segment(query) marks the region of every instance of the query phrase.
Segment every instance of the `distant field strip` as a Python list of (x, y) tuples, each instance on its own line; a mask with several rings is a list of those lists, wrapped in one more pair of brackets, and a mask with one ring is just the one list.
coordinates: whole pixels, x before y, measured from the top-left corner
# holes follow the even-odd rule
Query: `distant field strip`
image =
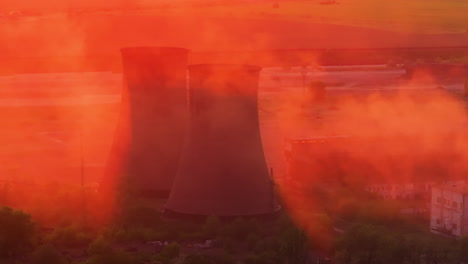
[(278, 8), (274, 8), (272, 2), (246, 4), (245, 2), (222, 5), (181, 9), (173, 12), (187, 12), (208, 15), (260, 17), (266, 17), (280, 19), (304, 20), (316, 23), (328, 23), (344, 25), (350, 25), (405, 32), (432, 33), (465, 33), (468, 28), (468, 1), (460, 0), (398, 0), (386, 1), (364, 0), (339, 0), (335, 5), (321, 5), (319, 1), (310, 1), (301, 0), (297, 1), (278, 1)]

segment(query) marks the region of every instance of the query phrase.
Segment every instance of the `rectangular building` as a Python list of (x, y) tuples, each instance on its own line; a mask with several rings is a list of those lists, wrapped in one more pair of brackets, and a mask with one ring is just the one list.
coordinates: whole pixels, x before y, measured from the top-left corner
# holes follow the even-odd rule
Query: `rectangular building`
[(366, 186), (365, 190), (374, 194), (384, 199), (391, 200), (398, 200), (415, 199), (413, 200), (421, 199), (425, 200), (429, 202), (431, 190), (435, 183), (433, 182), (419, 182), (417, 183), (378, 183), (370, 184)]
[(468, 184), (450, 184), (446, 185), (436, 186), (432, 188), (431, 203), (430, 226), (430, 231), (433, 233), (449, 235), (460, 238), (468, 235)]

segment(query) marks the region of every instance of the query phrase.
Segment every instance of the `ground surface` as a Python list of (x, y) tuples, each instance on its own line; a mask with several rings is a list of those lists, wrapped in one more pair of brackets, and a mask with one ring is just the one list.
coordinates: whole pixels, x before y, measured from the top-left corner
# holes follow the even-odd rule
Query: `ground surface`
[[(0, 101), (2, 128), (0, 132), (0, 171), (3, 179), (23, 179), (27, 181), (49, 179), (79, 183), (80, 177), (81, 156), (84, 160), (87, 182), (95, 182), (101, 175), (109, 152), (119, 112), (121, 85), (121, 75), (110, 73), (49, 74), (5, 76), (0, 78), (0, 86), (11, 88), (2, 90)], [(320, 107), (302, 108), (305, 96), (303, 85), (302, 73), (296, 69), (286, 70), (279, 68), (271, 68), (263, 71), (260, 84), (259, 99), (261, 130), (266, 154), (269, 166), (274, 168), (276, 177), (284, 174), (284, 149), (285, 139), (317, 136), (321, 136), (317, 129), (328, 118), (332, 118), (336, 110)], [(400, 77), (405, 72), (401, 70), (348, 71), (308, 71), (305, 78), (306, 82), (321, 80), (330, 85), (327, 89), (330, 96), (351, 93), (368, 93), (384, 90), (392, 90), (402, 85)], [(457, 93), (461, 92), (462, 86), (461, 82), (443, 84), (445, 88)], [(434, 84), (420, 84), (415, 88), (434, 88)]]
[[(1, 11), (6, 13), (10, 10), (29, 8), (46, 12), (53, 10), (67, 10), (71, 8), (89, 11), (97, 10), (109, 12), (115, 10), (122, 12), (130, 12), (136, 8), (142, 13), (153, 14), (161, 10), (165, 13), (184, 14), (195, 14), (205, 17), (218, 16), (248, 18), (272, 18), (284, 20), (299, 20), (317, 23), (326, 23), (367, 27), (395, 31), (435, 33), (465, 33), (467, 29), (466, 12), (468, 8), (468, 2), (461, 0), (416, 0), (408, 1), (402, 0), (386, 1), (360, 0), (318, 1), (301, 0), (283, 1), (262, 0), (252, 1), (195, 0), (163, 1), (145, 0), (135, 1), (125, 1), (121, 0), (107, 1), (102, 0), (94, 1), (72, 1), (44, 0), (40, 1), (20, 0), (5, 0)], [(325, 2), (335, 3), (330, 5), (324, 5)]]
[(212, 5), (174, 5), (156, 6), (143, 2), (140, 9), (125, 8), (111, 2), (107, 5), (108, 9), (80, 9), (78, 4), (77, 11), (69, 13), (62, 11), (46, 11), (40, 16), (23, 17), (15, 19), (0, 18), (0, 38), (9, 40), (0, 43), (0, 57), (48, 57), (65, 65), (74, 62), (84, 55), (103, 56), (115, 56), (121, 47), (140, 45), (173, 46), (187, 47), (195, 51), (289, 49), (332, 48), (434, 46), (459, 46), (468, 45), (466, 13), (468, 9), (468, 2), (459, 0), (444, 1), (440, 0), (389, 1), (355, 0), (344, 0), (332, 5), (322, 5), (318, 1), (280, 1), (279, 8), (274, 8), (273, 1), (245, 2), (234, 1), (230, 2), (217, 1)]

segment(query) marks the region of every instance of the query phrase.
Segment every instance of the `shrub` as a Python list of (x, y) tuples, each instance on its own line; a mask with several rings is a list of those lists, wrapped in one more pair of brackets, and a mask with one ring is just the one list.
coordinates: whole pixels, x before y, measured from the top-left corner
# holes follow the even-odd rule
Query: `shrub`
[(29, 245), (31, 245), (32, 241), (35, 231), (30, 215), (18, 210), (14, 210), (8, 207), (3, 207), (0, 211), (0, 257), (15, 257), (23, 251), (25, 251)]
[(90, 254), (90, 258), (86, 264), (132, 264), (136, 263), (136, 258), (126, 252), (119, 250), (114, 249), (108, 241), (102, 237), (99, 237), (90, 244), (88, 248), (88, 253)]
[(49, 244), (46, 245), (43, 245), (39, 247), (34, 251), (32, 255), (31, 262), (33, 264), (65, 264), (69, 262), (67, 260), (56, 248)]
[(178, 243), (174, 242), (163, 248), (163, 249), (160, 253), (155, 256), (154, 260), (164, 263), (166, 263), (179, 256), (180, 252), (180, 246)]
[(178, 243), (174, 242), (164, 248), (161, 253), (162, 254), (166, 255), (169, 259), (172, 259), (178, 256), (179, 256), (180, 252), (180, 246)]
[(79, 230), (73, 226), (67, 226), (69, 227), (59, 228), (55, 229), (53, 233), (47, 239), (56, 246), (73, 247), (80, 247), (87, 246), (92, 240), (91, 235)]
[(88, 253), (91, 255), (99, 255), (106, 254), (112, 251), (112, 248), (109, 242), (103, 237), (99, 237), (91, 243), (90, 244), (88, 248)]
[(134, 264), (136, 263), (136, 259), (129, 254), (121, 250), (111, 250), (113, 251), (107, 253), (94, 255), (91, 256), (88, 261), (87, 264)]
[(215, 264), (221, 263), (224, 264), (236, 264), (236, 260), (232, 257), (232, 254), (227, 253), (229, 252), (225, 252), (222, 254), (212, 256), (212, 263)]
[(221, 223), (218, 217), (214, 216), (211, 216), (207, 217), (204, 227), (203, 226), (205, 236), (208, 237), (216, 237), (218, 234), (221, 227)]
[(261, 238), (257, 235), (252, 233), (247, 236), (246, 241), (247, 245), (251, 248), (254, 248), (257, 244), (260, 239)]
[(183, 264), (215, 264), (209, 256), (205, 255), (195, 254), (190, 255), (186, 256), (183, 262)]

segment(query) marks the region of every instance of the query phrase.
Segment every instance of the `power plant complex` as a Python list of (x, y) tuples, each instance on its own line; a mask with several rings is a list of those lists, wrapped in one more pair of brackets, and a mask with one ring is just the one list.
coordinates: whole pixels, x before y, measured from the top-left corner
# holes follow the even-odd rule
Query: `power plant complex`
[[(102, 183), (118, 191), (125, 190), (137, 195), (168, 197), (165, 210), (168, 215), (196, 216), (216, 215), (221, 216), (245, 216), (268, 215), (277, 210), (273, 185), (266, 162), (261, 140), (258, 111), (258, 86), (260, 67), (247, 65), (188, 65), (188, 51), (184, 49), (167, 48), (139, 47), (122, 49), (122, 55), (124, 71), (124, 88), (122, 96), (121, 113), (108, 166), (108, 172)], [(187, 76), (189, 85), (187, 90)]]

